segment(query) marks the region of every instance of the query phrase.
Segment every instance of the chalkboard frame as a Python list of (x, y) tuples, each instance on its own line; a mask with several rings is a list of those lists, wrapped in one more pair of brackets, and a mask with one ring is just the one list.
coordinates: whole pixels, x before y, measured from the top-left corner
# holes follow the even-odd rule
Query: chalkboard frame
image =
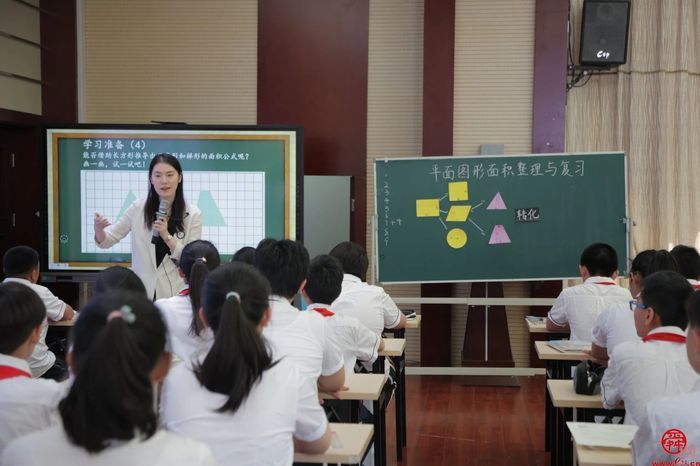
[(598, 152), (543, 153), (535, 154), (470, 155), (464, 155), (420, 157), (373, 157), (372, 164), (375, 184), (374, 189), (374, 214), (371, 219), (373, 253), (370, 258), (370, 266), (374, 272), (375, 282), (383, 284), (398, 284), (454, 283), (506, 281), (532, 281), (581, 279), (578, 275), (523, 277), (504, 278), (500, 277), (465, 279), (415, 280), (382, 280), (379, 257), (379, 222), (378, 218), (380, 189), (377, 168), (378, 164), (399, 161), (447, 161), (510, 158), (532, 158), (543, 157), (572, 156), (607, 155), (622, 156), (623, 160), (624, 194), (624, 218), (619, 219), (625, 226), (625, 249), (622, 253), (618, 250), (618, 259), (622, 267), (620, 273), (621, 277), (627, 276), (631, 263), (631, 228), (635, 223), (629, 216), (628, 156), (624, 151), (603, 151)]
[[(111, 263), (95, 262), (86, 267), (78, 266), (65, 270), (49, 267), (49, 242), (59, 240), (51, 237), (49, 209), (55, 207), (49, 205), (49, 140), (51, 131), (64, 131), (68, 133), (79, 133), (86, 130), (93, 131), (149, 131), (161, 133), (172, 132), (175, 139), (182, 131), (195, 132), (191, 137), (196, 138), (198, 132), (232, 132), (230, 133), (244, 132), (265, 134), (284, 133), (294, 134), (293, 151), (289, 158), (292, 164), (284, 169), (290, 171), (289, 187), (293, 192), (292, 198), (285, 194), (285, 209), (289, 216), (283, 221), (291, 223), (285, 226), (285, 237), (303, 241), (303, 132), (302, 126), (286, 125), (193, 125), (176, 123), (172, 124), (115, 124), (101, 123), (99, 124), (45, 124), (40, 132), (43, 175), (42, 180), (41, 232), (42, 238), (42, 246), (40, 251), (42, 275), (48, 281), (59, 280), (92, 281), (99, 269), (94, 268), (115, 265), (129, 266), (131, 263)], [(291, 153), (292, 146), (285, 149)]]

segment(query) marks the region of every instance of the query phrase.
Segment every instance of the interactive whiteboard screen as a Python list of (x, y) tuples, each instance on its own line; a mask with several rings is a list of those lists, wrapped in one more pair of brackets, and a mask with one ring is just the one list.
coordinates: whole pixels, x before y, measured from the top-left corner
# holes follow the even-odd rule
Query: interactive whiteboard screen
[(225, 261), (242, 246), (254, 246), (264, 237), (297, 238), (301, 236), (299, 214), (301, 163), (301, 130), (297, 128), (268, 128), (262, 127), (236, 128), (136, 126), (124, 127), (79, 126), (71, 128), (46, 128), (46, 241), (44, 269), (48, 271), (92, 271), (116, 264), (128, 265), (131, 259), (130, 234), (110, 249), (100, 249), (95, 245), (93, 219), (97, 211), (115, 224), (134, 201), (147, 195), (149, 187), (148, 170), (150, 161), (156, 154), (166, 152), (175, 156), (182, 166), (185, 200), (198, 206), (202, 213), (202, 238), (215, 243)]

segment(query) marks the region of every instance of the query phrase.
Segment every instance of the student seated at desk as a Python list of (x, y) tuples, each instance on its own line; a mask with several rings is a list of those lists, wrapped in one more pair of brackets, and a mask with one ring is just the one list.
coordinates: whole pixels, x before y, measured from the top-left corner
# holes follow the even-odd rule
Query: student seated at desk
[(630, 300), (631, 296), (628, 290), (619, 286), (615, 282), (618, 272), (618, 255), (612, 246), (602, 243), (596, 243), (585, 248), (580, 257), (579, 271), (584, 283), (576, 286), (566, 288), (560, 293), (548, 314), (546, 325), (548, 330), (555, 331), (561, 331), (570, 330), (570, 340), (575, 341), (591, 342), (591, 331), (598, 315), (603, 308), (616, 303), (624, 304)]
[[(630, 312), (629, 302), (614, 304), (603, 309), (597, 318), (592, 331), (592, 341), (591, 356), (598, 361), (606, 362), (615, 347), (619, 344), (626, 341), (639, 341), (634, 322), (634, 314)], [(655, 272), (665, 270), (678, 271), (676, 262), (669, 252), (664, 250), (646, 250), (639, 253), (632, 262), (630, 270), (629, 287), (630, 294), (637, 299), (641, 290), (641, 283), (645, 277)]]
[(359, 244), (351, 242), (343, 242), (336, 245), (329, 254), (340, 261), (344, 273), (341, 294), (332, 304), (333, 310), (338, 314), (355, 317), (377, 335), (381, 336), (384, 329), (398, 329), (405, 328), (406, 318), (383, 288), (367, 284), (366, 277), (369, 263), (366, 251)]
[(383, 339), (370, 330), (354, 317), (334, 313), (330, 304), (340, 295), (343, 277), (343, 270), (338, 260), (329, 255), (319, 255), (311, 261), (305, 286), (302, 290), (303, 299), (309, 304), (306, 311), (317, 312), (326, 319), (327, 327), (343, 354), (346, 374), (354, 372), (354, 368), (357, 361), (370, 365), (378, 358), (378, 351), (383, 350)]
[(131, 270), (127, 268), (119, 266), (113, 266), (102, 270), (98, 273), (95, 284), (95, 295), (98, 295), (111, 292), (128, 292), (140, 294), (147, 296), (146, 288), (140, 278)]
[(290, 303), (304, 286), (309, 266), (309, 256), (307, 250), (301, 243), (288, 240), (273, 240), (265, 239), (259, 244), (256, 253), (256, 266), (269, 281), (272, 295), (270, 297), (271, 315), (269, 323), (264, 329), (263, 334), (271, 344), (275, 358), (284, 358), (296, 365), (302, 375), (317, 383), (320, 391), (327, 392), (336, 392), (343, 387), (345, 376), (343, 356), (326, 327), (325, 319), (316, 312), (301, 312)]
[(2, 283), (15, 282), (31, 288), (40, 298), (44, 304), (46, 313), (43, 323), (40, 337), (29, 360), (29, 364), (33, 377), (41, 377), (61, 381), (66, 379), (68, 375), (67, 367), (64, 361), (57, 359), (54, 353), (50, 351), (46, 343), (46, 336), (48, 329), (48, 320), (57, 321), (71, 320), (75, 317), (73, 308), (58, 298), (47, 288), (37, 284), (40, 272), (38, 253), (32, 248), (25, 246), (16, 246), (5, 252), (3, 259), (3, 271), (7, 278)]
[(680, 273), (689, 281), (695, 290), (700, 290), (700, 255), (697, 250), (693, 247), (682, 245), (677, 245), (671, 250), (671, 254), (677, 261)]
[[(700, 461), (700, 387), (700, 382), (696, 382), (691, 392), (674, 398), (664, 398), (652, 401), (647, 405), (646, 414), (640, 421), (640, 427), (635, 436), (632, 445), (635, 465), (651, 465), (653, 460), (660, 463), (669, 460), (671, 465), (677, 458), (688, 460), (688, 465), (693, 461)], [(688, 309), (689, 326), (687, 336), (686, 349), (688, 360), (694, 371), (700, 375), (700, 291), (696, 291), (689, 302)], [(681, 430), (686, 438), (685, 451), (671, 454), (663, 449), (664, 434), (671, 429)], [(666, 444), (671, 452), (677, 452), (678, 439), (670, 437)]]
[(659, 398), (687, 393), (697, 381), (698, 377), (689, 364), (685, 346), (686, 338), (685, 329), (687, 325), (686, 304), (693, 291), (691, 285), (677, 272), (661, 271), (650, 275), (643, 280), (640, 298), (630, 302), (631, 310), (634, 314), (635, 327), (642, 341), (620, 343), (613, 351), (601, 383), (602, 396), (605, 409), (612, 409), (624, 401), (625, 409), (625, 423), (636, 425), (645, 417), (645, 406), (649, 401)]
[(58, 404), (62, 424), (13, 440), (4, 451), (0, 465), (44, 466), (52, 464), (109, 466), (126, 465), (135, 466), (214, 465), (214, 459), (208, 448), (202, 443), (159, 430), (154, 405), (153, 384), (161, 380), (168, 372), (171, 356), (165, 350), (166, 327), (156, 307), (144, 296), (131, 293), (113, 292), (95, 298), (83, 309), (73, 328), (72, 349), (67, 358), (75, 379), (65, 399)]
[(294, 451), (309, 453), (322, 453), (328, 449), (331, 436), (325, 414), (319, 403), (315, 388), (309, 379), (301, 375), (289, 358), (275, 360), (261, 332), (272, 318), (269, 303), (270, 288), (263, 276), (251, 265), (231, 262), (210, 273), (204, 285), (203, 306), (199, 317), (213, 330), (215, 338), (210, 350), (198, 361), (181, 364), (174, 368), (162, 394), (161, 413), (162, 422), (168, 430), (192, 437), (207, 443), (221, 465), (257, 466), (262, 465), (292, 465)]
[(194, 355), (208, 347), (213, 340), (213, 335), (209, 329), (204, 326), (198, 314), (201, 307), (201, 299), (203, 284), (208, 274), (219, 266), (220, 262), (219, 252), (213, 244), (208, 241), (197, 240), (187, 244), (183, 249), (178, 264), (178, 272), (184, 280), (186, 287), (179, 291), (176, 296), (158, 300), (154, 303), (159, 308), (168, 328), (168, 346), (175, 356), (184, 361), (189, 361)]
[(57, 407), (66, 390), (66, 386), (53, 380), (32, 379), (29, 366), (27, 361), (40, 338), (46, 313), (45, 308), (40, 298), (29, 288), (17, 283), (5, 283), (0, 286), (0, 454), (8, 442), (15, 438), (58, 424), (59, 420)]

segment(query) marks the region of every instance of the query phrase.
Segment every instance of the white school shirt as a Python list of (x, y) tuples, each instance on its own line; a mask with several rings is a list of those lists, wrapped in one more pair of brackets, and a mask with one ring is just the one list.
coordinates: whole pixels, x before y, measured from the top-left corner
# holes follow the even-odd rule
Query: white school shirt
[[(626, 342), (618, 344), (612, 353), (601, 383), (602, 398), (606, 409), (613, 409), (620, 401), (624, 401), (625, 411), (625, 424), (638, 425), (645, 415), (645, 406), (649, 401), (669, 396), (679, 395), (689, 392), (700, 377), (692, 368), (688, 362), (685, 343), (651, 340), (652, 341)], [(685, 331), (675, 326), (664, 326), (653, 329), (649, 334), (670, 333), (685, 337)]]
[(27, 361), (8, 355), (0, 354), (0, 366), (7, 366), (26, 373), (28, 377), (20, 376), (0, 380), (0, 453), (10, 441), (35, 431), (47, 428), (60, 422), (57, 407), (59, 402), (66, 393), (67, 386), (48, 379), (32, 379)]
[(395, 328), (400, 322), (401, 312), (388, 294), (380, 287), (367, 284), (357, 277), (350, 274), (344, 274), (341, 293), (337, 299), (332, 303), (332, 308), (335, 313), (354, 317), (380, 337), (385, 328)]
[(216, 411), (227, 401), (227, 396), (209, 391), (199, 383), (189, 364), (183, 363), (171, 371), (171, 383), (163, 388), (161, 403), (161, 421), (167, 430), (207, 443), (220, 465), (253, 466), (292, 465), (294, 451), (293, 437), (309, 442), (320, 439), (327, 430), (327, 419), (319, 403), (315, 388), (288, 360), (281, 360), (263, 374), (236, 412), (220, 412)]
[[(664, 465), (663, 461), (669, 461), (672, 465), (676, 458), (687, 459), (689, 464), (693, 461), (700, 461), (700, 382), (697, 382), (691, 392), (676, 397), (654, 400), (647, 405), (646, 415), (642, 420), (632, 443), (632, 449), (635, 465), (651, 465), (653, 461)], [(668, 453), (662, 446), (662, 439), (665, 433), (673, 428), (682, 431), (686, 438), (686, 448), (677, 455), (672, 444), (666, 444), (672, 454)]]
[(195, 440), (178, 436), (169, 432), (159, 431), (147, 440), (133, 439), (127, 442), (121, 442), (93, 455), (86, 450), (71, 443), (62, 426), (62, 424), (15, 440), (7, 446), (0, 461), (0, 466), (43, 466), (55, 464), (75, 466), (213, 466), (217, 464), (212, 454), (207, 446)]
[(338, 347), (327, 334), (324, 318), (317, 313), (301, 312), (289, 303), (287, 299), (277, 296), (270, 296), (271, 316), (267, 326), (263, 329), (263, 335), (269, 343), (275, 360), (282, 358), (289, 360), (299, 371), (302, 375), (313, 381), (314, 387), (319, 376), (326, 376), (334, 374), (340, 370), (344, 364), (343, 355)]
[(333, 313), (331, 306), (323, 304), (312, 304), (307, 307), (307, 312), (315, 312), (323, 316), (326, 322), (326, 327), (333, 340), (337, 345), (343, 354), (345, 369), (346, 374), (353, 373), (356, 361), (365, 362), (371, 365), (377, 358), (381, 338), (369, 329), (354, 317), (337, 314)]
[(611, 304), (628, 304), (632, 298), (629, 291), (625, 288), (618, 286), (612, 278), (595, 276), (589, 278), (582, 284), (566, 288), (562, 290), (548, 314), (548, 318), (556, 324), (562, 326), (569, 325), (571, 332), (570, 339), (574, 341), (591, 342), (591, 332), (600, 311)]
[[(49, 370), (55, 363), (56, 356), (48, 348), (45, 341), (48, 328), (48, 322), (45, 318), (41, 325), (41, 333), (40, 338), (34, 349), (32, 354), (29, 359), (29, 364), (33, 377), (39, 377)], [(33, 283), (26, 279), (9, 277), (5, 279), (2, 283), (12, 282), (24, 284), (32, 289), (40, 297), (46, 308), (47, 314), (47, 318), (53, 321), (58, 321), (62, 319), (66, 308), (66, 303), (59, 299), (46, 287)]]
[(210, 347), (213, 340), (213, 334), (210, 328), (207, 327), (201, 331), (199, 336), (190, 333), (190, 327), (192, 320), (192, 312), (191, 303), (189, 295), (179, 294), (170, 298), (160, 299), (154, 303), (159, 309), (168, 329), (167, 346), (168, 350), (180, 359), (184, 361), (191, 361), (193, 357), (198, 354), (203, 350)]
[(173, 296), (186, 285), (177, 270), (177, 266), (169, 259), (178, 259), (185, 245), (192, 241), (201, 239), (202, 225), (201, 212), (194, 204), (186, 203), (185, 212), (185, 217), (183, 221), (184, 233), (172, 235), (176, 240), (176, 246), (170, 255), (166, 254), (160, 265), (156, 269), (156, 261), (155, 246), (151, 243), (152, 235), (152, 230), (147, 228), (144, 219), (144, 210), (146, 198), (134, 201), (117, 222), (105, 229), (105, 241), (96, 245), (102, 249), (109, 249), (131, 232), (132, 268), (142, 281), (150, 298), (155, 295), (156, 299), (165, 298)]
[(637, 342), (641, 340), (637, 334), (634, 322), (634, 315), (628, 303), (623, 304), (619, 303), (607, 307), (601, 311), (597, 318), (592, 331), (592, 342), (602, 348), (606, 348), (609, 356), (617, 345), (626, 341)]

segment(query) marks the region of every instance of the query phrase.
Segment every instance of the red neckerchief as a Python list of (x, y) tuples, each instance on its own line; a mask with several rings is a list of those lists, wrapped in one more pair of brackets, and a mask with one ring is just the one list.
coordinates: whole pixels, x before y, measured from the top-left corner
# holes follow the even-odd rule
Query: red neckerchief
[(666, 341), (674, 343), (686, 343), (686, 338), (684, 335), (680, 335), (672, 333), (665, 333), (659, 332), (661, 333), (656, 333), (650, 334), (644, 337), (643, 337), (642, 341), (645, 342), (656, 340), (662, 341)]
[(182, 290), (178, 293), (178, 296), (187, 296), (191, 293), (190, 292), (189, 288), (186, 288)]
[(19, 377), (26, 377), (30, 378), (32, 375), (20, 369), (10, 366), (0, 366), (0, 380)]
[(616, 283), (608, 282), (594, 282), (594, 284), (598, 285), (602, 285), (609, 286), (616, 285)]
[(314, 308), (311, 310), (315, 311), (320, 314), (324, 317), (330, 317), (334, 315), (334, 313), (328, 309), (327, 308), (323, 308), (319, 307), (318, 308)]
[(698, 290), (700, 290), (700, 283), (697, 283), (692, 285), (693, 289)]

